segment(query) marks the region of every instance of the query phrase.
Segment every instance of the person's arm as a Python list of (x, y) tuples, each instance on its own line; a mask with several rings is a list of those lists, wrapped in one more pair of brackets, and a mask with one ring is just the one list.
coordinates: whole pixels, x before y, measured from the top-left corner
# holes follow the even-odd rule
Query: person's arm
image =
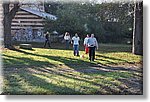
[(80, 46), (80, 37), (78, 37), (78, 40)]
[(98, 43), (95, 37), (95, 41), (97, 50), (98, 50)]
[(71, 40), (70, 34), (68, 37), (69, 40)]
[(89, 48), (89, 40), (88, 38), (86, 43)]
[(66, 40), (66, 36), (64, 36), (64, 40)]
[(71, 38), (69, 34), (69, 40), (68, 38), (69, 42), (71, 42)]
[(73, 44), (74, 36), (71, 40), (71, 44)]

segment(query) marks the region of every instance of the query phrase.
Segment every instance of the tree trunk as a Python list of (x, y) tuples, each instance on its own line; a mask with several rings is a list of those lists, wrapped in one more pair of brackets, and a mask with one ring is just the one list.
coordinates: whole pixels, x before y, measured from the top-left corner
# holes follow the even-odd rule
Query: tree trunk
[(139, 55), (143, 55), (143, 2), (137, 2), (135, 3), (134, 14), (134, 19), (133, 34), (133, 42), (132, 53)]
[(7, 48), (11, 49), (13, 46), (12, 47), (12, 42), (11, 39), (12, 41), (11, 32), (11, 24), (12, 20), (14, 17), (19, 8), (18, 3), (14, 4), (14, 6), (10, 11), (9, 7), (9, 3), (5, 3), (3, 4), (4, 16), (3, 22), (4, 28), (4, 44), (5, 48)]
[(4, 18), (3, 22), (4, 28), (4, 45), (6, 48), (10, 48), (11, 46), (11, 25), (10, 27), (11, 23), (8, 16), (9, 12), (9, 4), (3, 4), (4, 14)]

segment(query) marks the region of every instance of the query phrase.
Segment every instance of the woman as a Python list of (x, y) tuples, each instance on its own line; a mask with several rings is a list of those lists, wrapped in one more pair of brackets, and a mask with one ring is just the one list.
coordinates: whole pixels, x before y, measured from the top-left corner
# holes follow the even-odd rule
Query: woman
[(69, 49), (70, 35), (68, 32), (66, 32), (64, 38), (64, 39), (66, 43), (66, 49)]

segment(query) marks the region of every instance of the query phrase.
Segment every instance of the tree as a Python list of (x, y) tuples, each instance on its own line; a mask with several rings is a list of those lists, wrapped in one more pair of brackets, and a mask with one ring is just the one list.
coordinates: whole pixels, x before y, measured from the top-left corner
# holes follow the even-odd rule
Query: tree
[[(98, 40), (103, 43), (125, 43), (129, 40), (132, 40), (132, 36), (133, 20), (133, 9), (134, 5), (132, 2), (128, 3), (124, 2), (115, 3), (109, 2), (111, 3), (105, 3), (105, 2), (101, 4), (91, 3), (73, 3), (61, 4), (61, 8), (59, 8), (55, 9), (55, 14), (57, 15), (58, 19), (55, 21), (49, 21), (45, 24), (45, 28), (46, 32), (47, 30), (51, 32), (55, 30), (62, 34), (63, 33), (66, 31), (67, 31), (73, 34), (77, 32), (80, 33), (80, 37), (84, 37), (87, 33), (88, 34), (94, 33)], [(54, 9), (50, 7), (52, 6), (46, 6), (47, 10)]]
[(14, 17), (19, 8), (19, 2), (11, 3), (13, 6), (10, 10), (10, 2), (6, 2), (4, 3), (3, 4), (3, 8), (4, 12), (3, 10), (4, 14), (3, 22), (4, 28), (4, 44), (5, 48), (7, 48), (11, 49), (12, 48), (11, 33), (11, 24), (12, 20)]
[(132, 53), (139, 55), (142, 55), (143, 53), (143, 2), (137, 2), (135, 3), (134, 16), (134, 21), (133, 36), (133, 42)]
[(57, 15), (56, 14), (57, 9), (61, 7), (61, 4), (55, 1), (46, 2), (45, 0), (44, 5), (45, 12), (49, 13), (53, 15)]

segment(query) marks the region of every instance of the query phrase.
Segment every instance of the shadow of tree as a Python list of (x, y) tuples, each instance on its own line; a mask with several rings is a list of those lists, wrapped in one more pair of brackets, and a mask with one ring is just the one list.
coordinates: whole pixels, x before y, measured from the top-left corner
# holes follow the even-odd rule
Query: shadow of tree
[[(113, 60), (120, 61), (127, 63), (132, 63), (127, 60), (125, 60), (118, 58), (110, 57), (98, 54), (96, 56), (100, 57), (101, 58), (103, 59), (99, 59), (101, 60), (107, 61), (113, 64), (115, 62), (109, 61), (109, 60)], [(106, 59), (110, 59), (108, 60), (106, 60)], [(103, 58), (105, 58), (105, 60), (104, 59)]]
[[(26, 65), (26, 67), (33, 66), (42, 66), (40, 67), (46, 66), (51, 67), (55, 67), (55, 65), (49, 62), (43, 61), (34, 60), (29, 58), (21, 57), (10, 56), (5, 54), (3, 54), (4, 58), (2, 59), (7, 63), (4, 63), (4, 67), (14, 67), (15, 66), (16, 68), (19, 67), (23, 67), (21, 66), (25, 67)], [(14, 64), (15, 62), (17, 64), (14, 65)]]
[[(40, 78), (35, 76), (30, 73), (22, 74), (24, 73), (16, 73), (21, 79), (22, 80), (18, 80), (14, 75), (13, 77), (14, 73), (10, 73), (10, 75), (5, 75), (5, 79), (6, 79), (10, 82), (6, 83), (8, 84), (6, 85), (10, 87), (7, 89), (4, 88), (3, 93), (1, 94), (6, 95), (10, 95), (8, 94), (15, 95), (25, 94), (30, 95), (67, 95), (76, 94), (80, 95), (78, 94), (84, 94), (82, 93), (81, 93), (73, 89), (66, 87), (54, 84), (50, 82), (46, 82), (46, 81)], [(21, 81), (24, 80), (29, 86), (27, 90), (23, 85), (20, 85), (20, 81)], [(49, 90), (47, 91), (37, 91), (33, 88), (40, 88), (42, 90)], [(30, 87), (31, 86), (33, 87)]]
[[(137, 70), (133, 70), (122, 67), (115, 67), (102, 65), (98, 65), (95, 63), (91, 63), (87, 61), (85, 61), (81, 59), (67, 58), (68, 57), (54, 56), (37, 54), (24, 51), (20, 50), (15, 50), (17, 51), (24, 54), (36, 56), (53, 60), (58, 61), (63, 63), (67, 66), (74, 71), (80, 73), (77, 75), (74, 73), (73, 75), (71, 71), (69, 73), (64, 70), (59, 70), (61, 69), (60, 65), (55, 65), (49, 62), (36, 61), (32, 59), (28, 58), (19, 58), (14, 56), (2, 55), (8, 57), (6, 60), (10, 62), (17, 63), (18, 59), (20, 62), (20, 66), (8, 66), (4, 67), (4, 72), (7, 74), (4, 74), (5, 77), (10, 84), (9, 85), (11, 89), (10, 89), (12, 93), (10, 93), (7, 91), (2, 94), (65, 94), (109, 94), (134, 94), (138, 94), (140, 93), (135, 93), (121, 86), (117, 86), (115, 83), (111, 82), (102, 83), (98, 82), (93, 82), (93, 78), (97, 79), (94, 77), (89, 78), (85, 77), (85, 75), (90, 76), (90, 74), (100, 74), (104, 79), (101, 80), (105, 80), (105, 76), (106, 77), (110, 77), (121, 82), (122, 82), (126, 85), (128, 81), (126, 83), (113, 76), (109, 76), (108, 74), (110, 74), (107, 72), (115, 72), (119, 73), (119, 71), (125, 71), (138, 72)], [(49, 74), (58, 75), (68, 79), (72, 79), (78, 81), (79, 83), (69, 83), (71, 84), (75, 84), (74, 88), (70, 88), (64, 85), (64, 86), (59, 85), (51, 82), (48, 82), (39, 77), (38, 77), (33, 74), (41, 75), (48, 78), (49, 80), (53, 78), (47, 74)], [(50, 91), (42, 92), (31, 92), (28, 90), (26, 90), (20, 86), (18, 80), (14, 78), (14, 83), (9, 79), (14, 73), (19, 75), (21, 79), (23, 79), (32, 86), (41, 88)], [(98, 89), (89, 86), (85, 86), (80, 83), (80, 82), (85, 82), (89, 84), (95, 86), (100, 88)], [(41, 72), (39, 73), (31, 73), (28, 69), (28, 67), (35, 70)], [(59, 79), (58, 82), (61, 82), (65, 84), (69, 84), (63, 79)], [(87, 93), (86, 93), (80, 90), (83, 89), (91, 90), (91, 92)], [(15, 93), (19, 91), (16, 91), (17, 89), (24, 90), (24, 91), (20, 93)], [(78, 86), (81, 87), (79, 90), (74, 89)], [(126, 78), (124, 75), (119, 77), (121, 78)], [(14, 87), (18, 86), (16, 90), (15, 91), (13, 87)], [(106, 85), (104, 84), (109, 84), (107, 83), (111, 84), (111, 86)], [(60, 67), (60, 69), (55, 69), (56, 67)], [(129, 86), (133, 89), (135, 87)], [(101, 89), (105, 91), (106, 92), (101, 91)], [(27, 63), (27, 67), (25, 63)], [(12, 67), (11, 69), (10, 71), (10, 67)], [(53, 80), (57, 80), (55, 79), (53, 79)]]

